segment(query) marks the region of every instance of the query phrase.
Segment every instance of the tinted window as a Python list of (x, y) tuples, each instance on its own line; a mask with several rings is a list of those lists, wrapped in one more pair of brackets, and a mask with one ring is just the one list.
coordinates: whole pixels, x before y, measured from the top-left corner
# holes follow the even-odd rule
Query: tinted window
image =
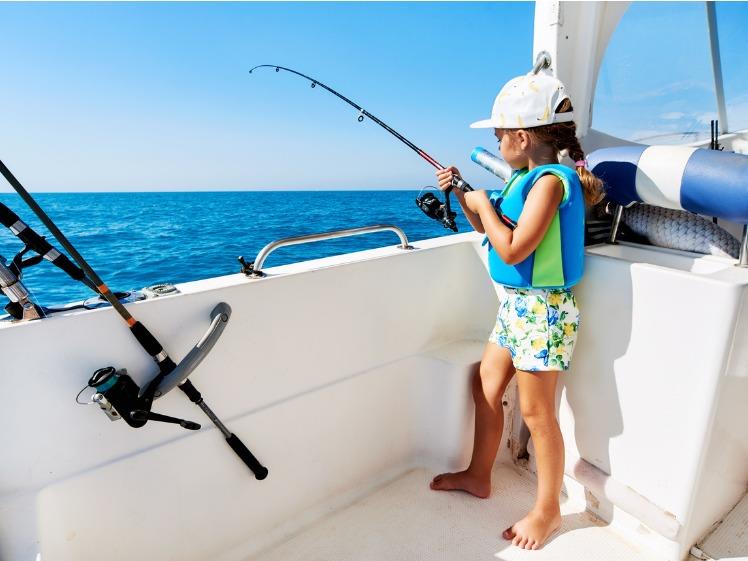
[(736, 131), (748, 128), (748, 57), (748, 35), (746, 31), (748, 27), (748, 3), (742, 2), (722, 2), (717, 4), (716, 9), (725, 101), (729, 131)]
[(716, 104), (705, 6), (703, 2), (663, 3), (633, 2), (624, 15), (610, 42), (601, 67), (595, 94), (592, 126), (596, 129), (625, 139), (648, 144), (682, 144), (710, 138), (710, 120), (716, 118)]

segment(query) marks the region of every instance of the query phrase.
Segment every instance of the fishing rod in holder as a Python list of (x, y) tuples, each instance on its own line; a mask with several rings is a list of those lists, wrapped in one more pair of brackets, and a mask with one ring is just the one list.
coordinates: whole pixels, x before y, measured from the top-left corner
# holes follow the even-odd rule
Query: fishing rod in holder
[(0, 254), (0, 291), (8, 298), (9, 302), (5, 307), (5, 311), (16, 320), (28, 321), (36, 319), (41, 319), (44, 315), (42, 308), (33, 302), (29, 293), (22, 281), (22, 268), (40, 262), (42, 257), (38, 256), (25, 260), (21, 259), (29, 248), (25, 248), (20, 252), (8, 263), (4, 257)]
[[(160, 343), (143, 324), (135, 319), (26, 190), (4, 163), (0, 159), (0, 172), (78, 265), (78, 268), (65, 256), (53, 248), (4, 205), (0, 205), (0, 222), (5, 225), (27, 245), (8, 267), (2, 259), (0, 283), (6, 295), (13, 290), (23, 267), (30, 264), (30, 260), (22, 261), (22, 256), (29, 248), (48, 259), (103, 297), (125, 321), (132, 335), (157, 364), (159, 372), (141, 389), (123, 368), (118, 370), (111, 366), (98, 369), (89, 379), (88, 386), (95, 391), (92, 400), (113, 420), (122, 419), (131, 427), (140, 428), (150, 420), (178, 424), (187, 430), (199, 430), (200, 424), (152, 412), (153, 400), (178, 386), (215, 424), (233, 450), (252, 471), (257, 479), (264, 479), (268, 472), (237, 436), (229, 431), (205, 403), (200, 393), (187, 377), (214, 344), (216, 336), (209, 338), (210, 334), (220, 333), (230, 314), (230, 307), (222, 302), (213, 311), (211, 329), (177, 366)], [(13, 296), (20, 298), (22, 294), (14, 291)], [(36, 262), (42, 259), (31, 258)]]
[[(332, 88), (317, 80), (295, 70), (283, 66), (262, 64), (249, 69), (250, 74), (258, 68), (274, 68), (276, 72), (285, 71), (309, 80), (313, 89), (318, 85), (357, 110), (358, 114), (357, 120), (362, 123), (367, 117), (414, 151), (422, 158), (438, 170), (446, 169), (443, 165), (400, 133), (356, 103)], [(464, 192), (473, 191), (472, 187), (459, 176), (454, 175), (450, 187), (445, 190), (445, 200), (443, 204), (432, 192), (420, 193), (416, 199), (416, 203), (426, 215), (439, 221), (443, 226), (456, 232), (457, 228), (455, 221), (456, 213), (451, 210), (450, 197), (451, 190), (455, 188)]]

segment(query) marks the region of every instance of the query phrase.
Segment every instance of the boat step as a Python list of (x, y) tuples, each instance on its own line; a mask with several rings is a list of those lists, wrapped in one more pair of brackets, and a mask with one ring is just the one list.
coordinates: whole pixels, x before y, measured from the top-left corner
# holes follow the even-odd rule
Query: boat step
[(283, 543), (257, 554), (246, 561), (351, 561), (417, 560), (428, 561), (488, 560), (517, 561), (525, 559), (535, 561), (657, 561), (657, 557), (627, 541), (585, 510), (583, 506), (567, 500), (562, 501), (563, 526), (540, 551), (527, 551), (516, 548), (501, 538), (501, 531), (523, 516), (533, 505), (535, 494), (535, 481), (511, 465), (499, 464), (495, 470), (492, 496), (484, 501), (462, 492), (432, 492), (427, 485), (435, 473), (425, 469), (414, 469), (368, 496), (306, 528)]

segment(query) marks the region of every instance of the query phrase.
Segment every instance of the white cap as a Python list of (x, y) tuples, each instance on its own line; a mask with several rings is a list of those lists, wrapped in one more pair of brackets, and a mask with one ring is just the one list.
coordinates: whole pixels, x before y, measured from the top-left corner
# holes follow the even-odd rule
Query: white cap
[(542, 71), (537, 74), (530, 73), (512, 79), (503, 86), (495, 100), (492, 111), (491, 118), (471, 123), (470, 128), (494, 128), (507, 129), (530, 128), (573, 120), (573, 112), (554, 113), (564, 99), (569, 99), (563, 83), (551, 75)]

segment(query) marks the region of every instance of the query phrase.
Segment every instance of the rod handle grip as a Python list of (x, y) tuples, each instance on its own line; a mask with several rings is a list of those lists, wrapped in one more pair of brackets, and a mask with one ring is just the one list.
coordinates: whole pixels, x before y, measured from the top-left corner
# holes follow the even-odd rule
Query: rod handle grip
[(262, 480), (266, 478), (268, 474), (268, 469), (261, 464), (251, 452), (235, 434), (231, 433), (231, 435), (225, 439), (234, 451), (254, 474), (257, 480)]
[(452, 179), (451, 186), (452, 187), (464, 192), (469, 192), (474, 190), (464, 179), (459, 176), (454, 175)]

